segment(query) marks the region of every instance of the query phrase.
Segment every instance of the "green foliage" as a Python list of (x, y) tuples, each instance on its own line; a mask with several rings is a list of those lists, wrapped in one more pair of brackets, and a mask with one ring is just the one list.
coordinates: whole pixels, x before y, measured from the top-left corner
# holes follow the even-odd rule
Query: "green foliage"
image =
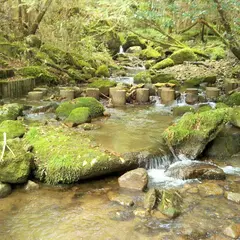
[(203, 106), (199, 106), (199, 108), (197, 110), (198, 113), (212, 110), (212, 107), (209, 105), (201, 105)]
[(224, 102), (228, 105), (231, 106), (239, 106), (240, 104), (240, 92), (236, 92), (227, 97), (226, 98)]
[(145, 71), (137, 73), (134, 77), (134, 82), (135, 84), (144, 83), (151, 83), (151, 75), (149, 71)]
[(96, 76), (101, 77), (108, 77), (106, 78), (110, 77), (110, 74), (107, 66), (105, 65), (100, 65), (97, 69), (95, 73)]
[(115, 87), (118, 84), (114, 81), (105, 79), (97, 79), (95, 80), (87, 86), (94, 88), (98, 88), (100, 89), (104, 87), (105, 88)]

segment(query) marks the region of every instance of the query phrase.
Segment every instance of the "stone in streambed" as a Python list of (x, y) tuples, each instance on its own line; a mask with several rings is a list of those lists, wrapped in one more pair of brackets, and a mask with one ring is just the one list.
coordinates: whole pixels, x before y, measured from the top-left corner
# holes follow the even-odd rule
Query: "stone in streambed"
[(0, 198), (3, 198), (7, 196), (11, 193), (12, 189), (11, 190), (11, 185), (6, 183), (1, 183), (0, 181)]
[(133, 201), (132, 197), (126, 195), (120, 194), (113, 192), (108, 192), (107, 197), (108, 195), (109, 200), (112, 201), (116, 202), (123, 206), (127, 206), (129, 207), (134, 205), (134, 201)]
[(201, 184), (198, 186), (199, 192), (202, 197), (206, 197), (211, 196), (221, 195), (223, 194), (223, 190), (218, 184), (206, 182), (206, 183)]
[(234, 239), (238, 239), (240, 236), (240, 226), (239, 222), (238, 224), (236, 223), (234, 223), (232, 224), (226, 228), (225, 228), (223, 232), (224, 234), (225, 235), (230, 237)]
[(224, 194), (225, 198), (226, 198), (231, 201), (238, 203), (240, 203), (240, 193), (229, 192), (225, 192)]
[(28, 181), (24, 188), (25, 191), (31, 191), (39, 189), (39, 184), (36, 183), (30, 180), (28, 180)]
[(133, 170), (126, 173), (117, 179), (120, 187), (129, 189), (138, 190), (142, 191), (147, 186), (148, 182), (148, 175), (146, 170), (142, 168), (138, 168), (138, 169)]

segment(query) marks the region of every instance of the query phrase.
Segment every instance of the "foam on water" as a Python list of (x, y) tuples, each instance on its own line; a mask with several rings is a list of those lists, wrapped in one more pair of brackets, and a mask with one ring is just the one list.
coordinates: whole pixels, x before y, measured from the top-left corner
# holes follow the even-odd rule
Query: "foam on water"
[(222, 169), (224, 172), (225, 173), (231, 175), (239, 175), (240, 177), (240, 167), (239, 167), (225, 166), (227, 167), (223, 167)]

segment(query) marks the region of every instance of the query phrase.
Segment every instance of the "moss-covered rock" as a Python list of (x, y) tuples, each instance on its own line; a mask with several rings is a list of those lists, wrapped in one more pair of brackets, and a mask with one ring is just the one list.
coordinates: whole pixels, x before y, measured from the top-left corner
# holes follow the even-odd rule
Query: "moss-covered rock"
[(134, 77), (134, 83), (138, 84), (141, 83), (151, 83), (151, 75), (149, 71), (145, 71), (137, 73)]
[(123, 44), (123, 48), (125, 52), (129, 47), (135, 46), (139, 46), (143, 49), (147, 48), (146, 47), (145, 40), (141, 39), (137, 36), (133, 34), (129, 34), (126, 39), (124, 43)]
[(25, 77), (35, 77), (38, 83), (47, 84), (54, 84), (58, 81), (56, 76), (51, 73), (45, 68), (41, 66), (29, 66), (27, 67), (20, 68), (17, 70), (17, 74), (18, 74)]
[(231, 108), (223, 108), (194, 114), (192, 113), (185, 114), (177, 123), (171, 126), (164, 131), (163, 136), (168, 145), (172, 146), (176, 153), (177, 154), (183, 154), (187, 156), (191, 159), (196, 159), (202, 152), (205, 148), (207, 144), (215, 138), (220, 130), (222, 129), (226, 122), (230, 121), (231, 112)]
[[(7, 144), (12, 151), (12, 153), (7, 147), (6, 149), (3, 158), (0, 162), (0, 181), (6, 183), (22, 183), (26, 182), (30, 173), (30, 167), (32, 158), (32, 154), (25, 151), (23, 147), (23, 143), (21, 141), (17, 140), (10, 140), (6, 142), (8, 143)], [(0, 143), (0, 148), (2, 148), (3, 143)]]
[(100, 79), (94, 79), (93, 82), (88, 85), (91, 88), (98, 88), (100, 92), (101, 93), (102, 93), (107, 96), (109, 95), (109, 88), (114, 87), (118, 84), (114, 81), (105, 79), (98, 78)]
[(176, 106), (178, 107), (174, 107), (173, 110), (173, 116), (181, 116), (185, 114), (187, 112), (194, 112), (195, 110), (193, 107), (189, 106)]
[(3, 198), (7, 196), (11, 193), (12, 189), (11, 190), (11, 185), (6, 183), (1, 183), (0, 181), (0, 198)]
[(207, 49), (206, 48), (206, 52), (210, 57), (210, 59), (214, 60), (218, 60), (223, 59), (226, 55), (226, 50), (225, 52), (224, 48), (220, 47), (212, 47)]
[(73, 110), (77, 108), (84, 107), (89, 108), (90, 113), (90, 117), (92, 118), (96, 117), (103, 116), (104, 108), (102, 104), (94, 98), (90, 97), (79, 97), (81, 98), (77, 98), (72, 101), (64, 102), (60, 104), (56, 111), (57, 116), (61, 118), (67, 118), (72, 111)]
[(229, 106), (222, 102), (217, 102), (215, 107), (216, 109), (223, 108), (228, 108)]
[(20, 116), (21, 115), (23, 110), (23, 106), (20, 104), (15, 103), (11, 104), (6, 104), (2, 106), (0, 106), (0, 122), (1, 122), (5, 120), (16, 120), (18, 116)]
[(174, 65), (174, 61), (170, 58), (167, 58), (155, 64), (152, 68), (158, 70), (163, 69), (167, 67), (173, 66)]
[(156, 74), (152, 74), (151, 77), (151, 83), (155, 84), (156, 83), (166, 83), (170, 81), (175, 79), (175, 78), (174, 74), (160, 73), (154, 73)]
[(170, 57), (174, 62), (176, 64), (181, 64), (185, 61), (195, 61), (197, 60), (197, 56), (194, 53), (190, 48), (185, 48), (174, 52)]
[(158, 206), (158, 208), (162, 213), (170, 218), (175, 218), (180, 215), (181, 211), (181, 202), (182, 200), (180, 195), (178, 192), (169, 190), (165, 190), (161, 192), (161, 200)]
[(65, 183), (71, 183), (79, 181), (80, 179), (84, 179), (99, 176), (124, 169), (128, 163), (118, 157), (108, 153), (96, 146), (92, 147), (92, 142), (87, 135), (68, 129), (62, 128), (42, 127), (40, 128), (32, 128), (26, 135), (26, 141), (34, 147), (34, 152), (36, 156), (36, 160), (35, 164), (37, 168), (35, 174), (37, 178), (50, 184)]
[(157, 58), (161, 57), (161, 53), (160, 53), (156, 50), (151, 47), (149, 47), (145, 49), (140, 52), (139, 58), (144, 60), (155, 59), (159, 59)]
[(106, 78), (110, 77), (110, 75), (108, 67), (105, 65), (100, 65), (97, 69), (95, 73), (96, 76), (99, 77), (106, 77)]
[(235, 126), (240, 128), (240, 107), (237, 107), (233, 108), (233, 110), (231, 118), (231, 123)]
[(65, 121), (65, 123), (70, 124), (72, 125), (70, 126), (76, 126), (80, 124), (88, 122), (90, 119), (90, 113), (89, 108), (85, 107), (81, 107), (73, 109)]
[(10, 139), (23, 136), (26, 132), (26, 128), (23, 124), (22, 122), (11, 120), (4, 120), (0, 125), (0, 139), (2, 142), (3, 138), (3, 133), (5, 132), (7, 136), (7, 139)]
[(210, 74), (212, 75), (199, 76), (189, 79), (184, 82), (184, 85), (189, 88), (194, 87), (199, 87), (201, 83), (203, 83), (212, 84), (216, 82), (217, 78), (218, 77), (214, 74)]
[(30, 35), (26, 37), (26, 43), (31, 47), (33, 47), (40, 48), (42, 44), (42, 41), (35, 35)]
[(225, 103), (230, 106), (239, 106), (240, 104), (240, 92), (235, 92), (225, 98), (224, 100), (224, 104)]
[(209, 105), (200, 105), (197, 110), (198, 113), (212, 110), (212, 107)]

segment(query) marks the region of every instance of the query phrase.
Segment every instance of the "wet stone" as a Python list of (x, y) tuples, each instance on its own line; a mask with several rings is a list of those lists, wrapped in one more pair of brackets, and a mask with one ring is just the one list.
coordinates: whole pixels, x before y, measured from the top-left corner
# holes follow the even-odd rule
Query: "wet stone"
[(157, 193), (155, 189), (153, 188), (151, 189), (145, 194), (144, 201), (144, 208), (148, 210), (149, 211), (153, 209), (156, 203), (157, 197)]
[(28, 180), (28, 181), (24, 188), (26, 191), (31, 191), (39, 189), (39, 184), (36, 183), (30, 180)]
[(240, 236), (240, 224), (232, 223), (234, 224), (232, 224), (226, 228), (225, 228), (223, 232), (224, 234), (225, 235), (235, 239), (238, 239)]
[(240, 203), (240, 193), (229, 192), (225, 192), (224, 196), (229, 200), (237, 203)]
[(108, 214), (110, 219), (112, 220), (119, 221), (126, 221), (130, 220), (134, 218), (134, 215), (132, 211), (124, 211), (118, 210), (120, 211), (112, 211), (108, 213), (110, 214)]
[(116, 202), (123, 206), (127, 206), (129, 207), (134, 205), (134, 203), (132, 197), (126, 195), (120, 194), (113, 192), (109, 191), (107, 195), (110, 201)]
[(12, 191), (11, 186), (10, 184), (2, 183), (0, 181), (0, 198), (3, 198), (9, 195), (11, 192)]
[(145, 218), (149, 217), (150, 216), (149, 212), (144, 209), (139, 208), (135, 210), (133, 211), (135, 212), (133, 212), (136, 217)]
[(212, 183), (202, 183), (204, 184), (200, 184), (198, 187), (200, 194), (203, 197), (212, 196), (221, 195), (223, 194), (223, 190), (218, 184)]

